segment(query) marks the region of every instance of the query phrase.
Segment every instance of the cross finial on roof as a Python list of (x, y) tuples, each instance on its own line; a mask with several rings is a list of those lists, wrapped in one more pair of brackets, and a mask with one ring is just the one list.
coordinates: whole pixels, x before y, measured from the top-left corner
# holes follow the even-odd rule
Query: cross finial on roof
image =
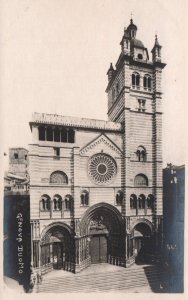
[(132, 20), (133, 16), (133, 13), (131, 11), (131, 20), (130, 20), (132, 25), (133, 22), (133, 18)]

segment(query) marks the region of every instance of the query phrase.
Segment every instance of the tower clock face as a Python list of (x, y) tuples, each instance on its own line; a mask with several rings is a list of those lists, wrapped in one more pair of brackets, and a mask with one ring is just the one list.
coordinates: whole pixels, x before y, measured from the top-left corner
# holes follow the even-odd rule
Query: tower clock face
[(115, 160), (110, 156), (106, 154), (100, 153), (91, 157), (89, 161), (88, 168), (88, 173), (89, 175), (95, 183), (101, 185), (110, 183), (113, 178), (116, 174), (117, 170), (117, 166)]

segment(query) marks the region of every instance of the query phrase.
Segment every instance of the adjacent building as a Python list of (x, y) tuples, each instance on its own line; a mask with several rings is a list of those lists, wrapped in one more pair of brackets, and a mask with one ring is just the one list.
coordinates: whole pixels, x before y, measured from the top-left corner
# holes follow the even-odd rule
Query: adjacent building
[(24, 148), (20, 148), (10, 148), (9, 151), (9, 173), (11, 173), (20, 176), (24, 178), (28, 178), (28, 170), (29, 166), (28, 155), (28, 150)]
[(5, 195), (10, 194), (8, 195), (15, 194), (20, 194), (28, 193), (29, 191), (29, 165), (28, 154), (28, 150), (24, 148), (19, 147), (17, 148), (10, 148), (9, 151), (9, 167), (8, 172), (5, 172), (4, 177), (4, 189)]
[(104, 262), (125, 267), (131, 266), (135, 261), (144, 260), (159, 252), (162, 242), (163, 206), (162, 161), (162, 107), (161, 74), (165, 65), (162, 61), (161, 47), (156, 36), (150, 61), (148, 51), (141, 40), (137, 40), (137, 27), (131, 18), (129, 26), (125, 29), (120, 43), (121, 51), (115, 66), (111, 64), (107, 73), (108, 81), (106, 91), (108, 98), (108, 121), (48, 114), (34, 113), (30, 124), (33, 140), (29, 150), (30, 170), (30, 209), (32, 248), (32, 267), (37, 272), (46, 272), (53, 268), (62, 268), (68, 271), (78, 272), (94, 263), (100, 263)]
[(163, 171), (164, 191), (164, 201), (163, 205), (164, 209), (164, 261), (169, 272), (170, 280), (169, 287), (170, 291), (175, 292), (183, 292), (184, 288), (184, 236), (185, 200), (185, 165), (177, 166), (169, 163)]
[(4, 250), (4, 257), (3, 261), (4, 269), (4, 275), (14, 279), (19, 282), (19, 284), (24, 286), (24, 289), (28, 291), (30, 279), (30, 258), (31, 254), (30, 249), (31, 249), (30, 222), (30, 208), (28, 164), (29, 166), (28, 154), (28, 150), (24, 148), (13, 148), (9, 149), (9, 169), (4, 175), (4, 216), (3, 220), (4, 242), (3, 246)]

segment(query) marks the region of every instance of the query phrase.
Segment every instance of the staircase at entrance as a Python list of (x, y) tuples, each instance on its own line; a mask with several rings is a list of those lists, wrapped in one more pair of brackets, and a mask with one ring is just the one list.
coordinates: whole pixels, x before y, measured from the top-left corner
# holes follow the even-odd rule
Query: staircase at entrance
[(129, 268), (124, 268), (107, 264), (97, 264), (92, 266), (77, 274), (73, 274), (62, 270), (53, 271), (47, 274), (43, 278), (42, 283), (35, 287), (34, 292), (39, 293), (61, 293), (84, 292), (112, 292), (116, 291), (127, 292), (163, 292), (164, 272), (160, 270), (160, 268), (154, 265), (150, 266), (140, 266), (136, 265)]

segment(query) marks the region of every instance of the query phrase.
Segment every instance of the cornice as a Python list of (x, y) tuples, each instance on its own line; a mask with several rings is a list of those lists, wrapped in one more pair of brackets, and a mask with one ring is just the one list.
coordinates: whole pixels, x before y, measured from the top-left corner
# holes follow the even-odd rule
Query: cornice
[(63, 116), (54, 114), (34, 113), (33, 116), (31, 123), (30, 121), (30, 126), (35, 125), (44, 125), (49, 126), (47, 125), (54, 126), (62, 126), (74, 128), (79, 128), (108, 131), (120, 132), (122, 131), (122, 127), (120, 123), (118, 123), (102, 120), (90, 119), (86, 118), (82, 118), (67, 116)]

